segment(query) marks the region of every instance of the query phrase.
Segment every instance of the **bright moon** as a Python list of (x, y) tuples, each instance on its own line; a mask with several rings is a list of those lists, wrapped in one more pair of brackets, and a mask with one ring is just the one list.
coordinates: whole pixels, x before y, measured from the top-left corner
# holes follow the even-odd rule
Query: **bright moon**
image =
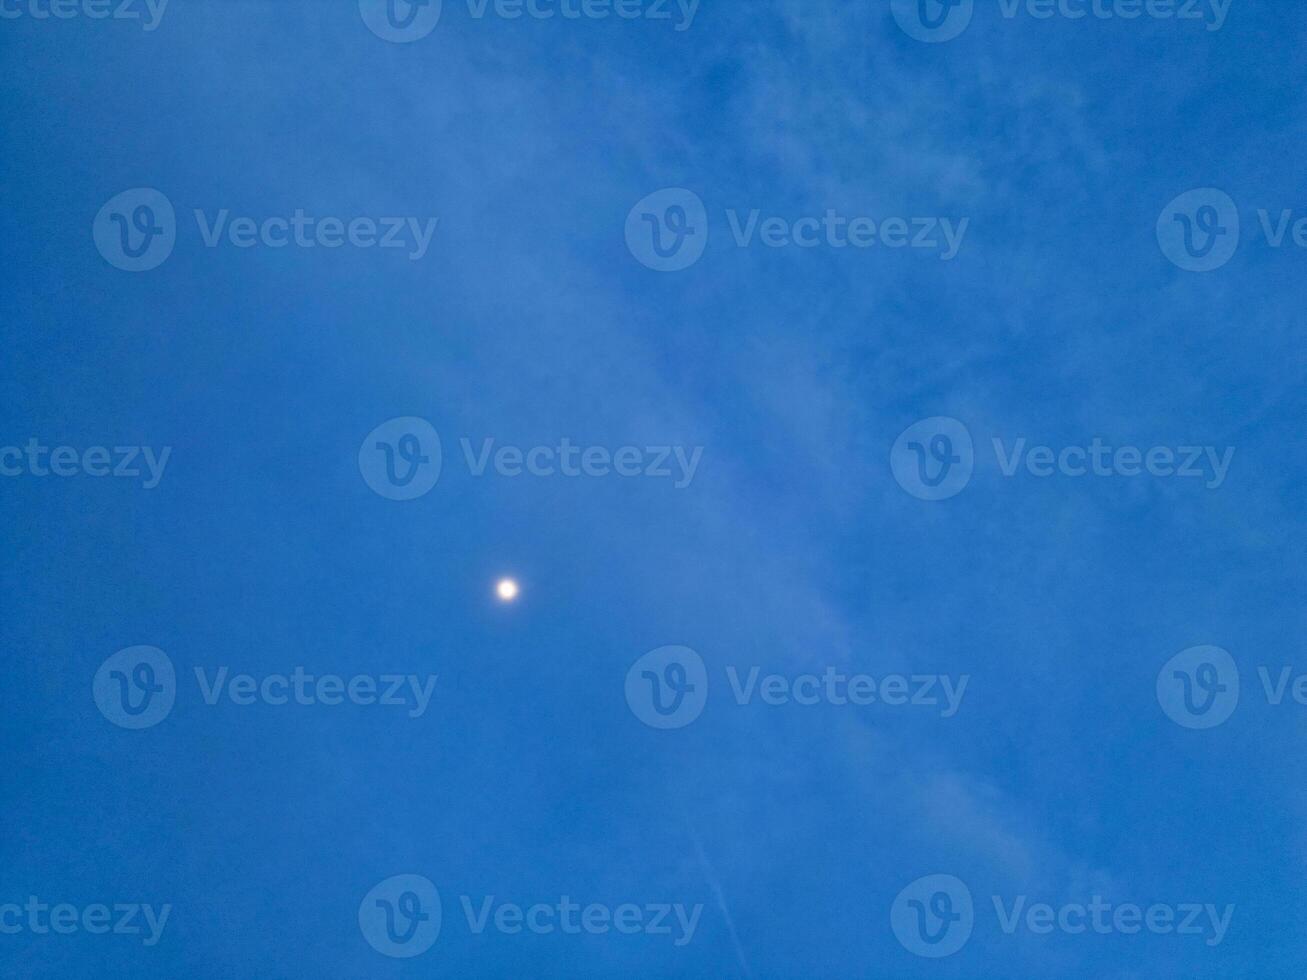
[(503, 601), (507, 602), (516, 599), (519, 593), (519, 587), (517, 582), (510, 578), (503, 578), (497, 584), (496, 589), (498, 597)]

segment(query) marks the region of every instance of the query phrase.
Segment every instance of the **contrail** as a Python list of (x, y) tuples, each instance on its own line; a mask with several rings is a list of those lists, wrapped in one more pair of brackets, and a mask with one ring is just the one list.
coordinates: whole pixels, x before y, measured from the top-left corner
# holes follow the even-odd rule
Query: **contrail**
[(694, 845), (696, 854), (702, 870), (714, 894), (729, 931), (739, 964), (745, 978), (752, 980), (752, 974), (735, 928), (734, 923), (719, 882), (706, 855), (700, 839), (682, 806), (683, 821)]

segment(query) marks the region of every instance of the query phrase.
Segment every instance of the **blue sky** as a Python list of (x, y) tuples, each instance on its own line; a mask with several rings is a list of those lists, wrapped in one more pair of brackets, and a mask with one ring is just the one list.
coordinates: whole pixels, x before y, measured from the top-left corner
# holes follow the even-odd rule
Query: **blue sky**
[[(685, 31), (672, 19), (507, 19), (449, 0), (428, 37), (394, 44), (369, 31), (356, 3), (172, 1), (153, 31), (125, 19), (34, 19), (27, 0), (5, 0), (4, 59), (0, 447), (171, 447), (161, 479), (38, 476), (24, 461), (2, 478), (6, 670), (0, 676), (8, 832), (0, 849), (0, 903), (171, 905), (157, 944), (134, 934), (44, 934), (0, 909), (0, 965), (13, 976), (510, 977), (1299, 977), (1307, 952), (1296, 909), (1307, 852), (1303, 705), (1266, 696), (1258, 671), (1299, 670), (1303, 591), (1301, 313), (1307, 249), (1267, 243), (1258, 214), (1301, 216), (1302, 10), (1235, 0), (1218, 31), (1198, 20), (1038, 17), (979, 0), (965, 31), (940, 44), (909, 37), (886, 3), (703, 0)], [(823, 216), (968, 219), (954, 259), (920, 248), (737, 247), (729, 218)], [(377, 247), (208, 247), (196, 218), (292, 216), (438, 219), (424, 255)], [(1004, 932), (994, 902), (1235, 906), (1220, 944), (1185, 935)], [(969, 677), (955, 715), (915, 706), (738, 703), (731, 683), (757, 666), (762, 674)], [(992, 444), (1061, 447), (1234, 447), (1227, 478), (1005, 474)], [(473, 932), (462, 898), (498, 903), (703, 906), (693, 935)], [(376, 704), (207, 703), (194, 675), (437, 676), (424, 713)], [(475, 474), (461, 446), (557, 447), (588, 446), (703, 449), (693, 478)], [(1158, 674), (1175, 654), (1205, 644), (1228, 650), (1242, 681), (1238, 708), (1216, 728), (1177, 725), (1158, 704)], [(897, 482), (890, 449), (909, 425), (939, 416), (959, 420), (974, 441), (974, 473), (955, 497), (924, 501)], [(909, 883), (941, 873), (966, 884), (976, 904), (973, 933), (951, 957), (919, 957), (895, 936), (891, 911)], [(1204, 187), (1227, 193), (1239, 211), (1240, 246), (1219, 269), (1193, 273), (1168, 260), (1155, 229), (1177, 196)], [(176, 671), (175, 704), (157, 725), (132, 731), (96, 709), (96, 672), (117, 650), (157, 647)], [(693, 192), (706, 208), (705, 252), (680, 272), (650, 270), (623, 233), (636, 202), (667, 187)], [(396, 874), (428, 878), (444, 909), (438, 939), (411, 959), (379, 953), (360, 922), (360, 902)], [(650, 728), (623, 692), (637, 659), (669, 644), (693, 649), (705, 664), (706, 702), (684, 728)], [(375, 494), (358, 461), (377, 426), (413, 416), (440, 434), (440, 480), (414, 501)], [(115, 269), (92, 233), (106, 201), (153, 187), (175, 208), (175, 248), (150, 271)], [(494, 600), (501, 575), (521, 581), (517, 602)]]

